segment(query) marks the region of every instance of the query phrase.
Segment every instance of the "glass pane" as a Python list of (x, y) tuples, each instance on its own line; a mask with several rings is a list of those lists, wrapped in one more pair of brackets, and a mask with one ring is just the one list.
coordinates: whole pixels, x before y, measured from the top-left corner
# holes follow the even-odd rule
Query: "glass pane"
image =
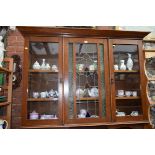
[(142, 114), (140, 87), (139, 65), (139, 63), (138, 49), (137, 45), (113, 45), (114, 59), (114, 70), (115, 76), (114, 74), (115, 82), (115, 90), (116, 110), (116, 116), (137, 116)]
[(59, 95), (58, 84), (59, 74), (58, 57), (58, 53), (59, 43), (36, 42), (35, 42), (31, 42), (30, 45), (30, 51), (29, 55), (30, 63), (29, 69), (28, 90), (28, 111), (27, 118), (33, 120), (42, 119), (40, 120), (52, 119), (56, 119), (59, 117), (58, 108)]
[[(68, 44), (69, 50), (68, 58), (69, 62), (69, 108), (68, 115), (70, 119), (73, 118), (98, 118), (100, 114), (99, 113), (99, 108), (102, 101), (102, 116), (105, 117), (105, 108), (106, 108), (105, 104), (104, 71), (104, 48), (103, 44), (99, 45), (99, 49), (96, 43), (70, 43)], [(100, 55), (100, 62), (98, 62), (98, 51)], [(100, 80), (99, 80), (98, 73), (100, 73), (101, 75)], [(101, 100), (100, 102), (99, 96), (99, 92), (101, 95)], [(99, 72), (98, 72), (98, 68), (100, 68)], [(101, 83), (99, 82), (98, 81), (101, 81)]]
[(88, 44), (90, 43), (85, 44), (77, 43), (76, 46), (76, 70), (75, 78), (76, 80), (76, 105), (77, 109), (76, 110), (77, 118), (94, 117), (98, 117), (99, 115), (99, 104), (98, 81), (98, 75), (97, 71), (98, 63), (98, 57), (97, 44)]
[(68, 116), (69, 114), (69, 119), (73, 118), (74, 116), (74, 100), (73, 95), (74, 97), (73, 90), (73, 67), (74, 69), (73, 62), (73, 44), (71, 43), (69, 43), (69, 47), (68, 58), (69, 62), (68, 60), (69, 66), (69, 80), (68, 78), (69, 82), (69, 106), (68, 104), (69, 109), (68, 109), (69, 111)]

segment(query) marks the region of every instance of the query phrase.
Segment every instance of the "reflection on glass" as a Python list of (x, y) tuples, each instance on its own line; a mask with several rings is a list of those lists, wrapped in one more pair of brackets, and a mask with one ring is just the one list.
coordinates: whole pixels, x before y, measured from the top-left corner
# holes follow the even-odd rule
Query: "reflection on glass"
[(33, 120), (39, 120), (37, 119), (43, 120), (52, 119), (56, 119), (59, 117), (58, 108), (58, 101), (59, 97), (58, 82), (59, 77), (58, 71), (59, 73), (58, 58), (58, 49), (59, 45), (58, 43), (38, 42), (31, 42), (30, 45), (29, 59), (30, 59), (29, 69), (28, 90), (28, 100), (27, 98), (28, 103), (27, 107), (28, 109), (27, 118)]

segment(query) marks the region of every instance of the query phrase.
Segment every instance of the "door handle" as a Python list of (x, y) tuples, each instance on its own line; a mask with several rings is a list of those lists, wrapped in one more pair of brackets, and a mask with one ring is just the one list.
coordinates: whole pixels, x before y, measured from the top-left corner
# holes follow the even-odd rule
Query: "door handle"
[(111, 84), (114, 84), (115, 82), (113, 78), (111, 78)]

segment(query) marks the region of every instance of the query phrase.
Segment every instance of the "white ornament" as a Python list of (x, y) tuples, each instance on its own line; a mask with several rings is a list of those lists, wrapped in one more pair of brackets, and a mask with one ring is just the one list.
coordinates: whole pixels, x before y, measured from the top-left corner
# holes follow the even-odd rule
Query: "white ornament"
[(41, 69), (44, 69), (42, 70), (46, 69), (45, 59), (42, 59), (42, 62)]
[(126, 65), (124, 64), (125, 62), (125, 60), (120, 60), (120, 70), (126, 70)]
[(131, 58), (131, 54), (128, 53), (128, 55), (127, 66), (128, 70), (132, 70), (133, 66), (133, 60)]
[(33, 69), (40, 69), (40, 66), (37, 60), (33, 65)]

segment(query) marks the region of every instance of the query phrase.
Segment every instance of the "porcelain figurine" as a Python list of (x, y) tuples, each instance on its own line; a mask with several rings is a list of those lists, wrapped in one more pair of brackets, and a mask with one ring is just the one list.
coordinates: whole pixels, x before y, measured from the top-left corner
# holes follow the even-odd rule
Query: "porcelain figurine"
[(42, 59), (41, 69), (44, 69), (42, 70), (46, 69), (45, 59)]
[(120, 60), (120, 70), (126, 70), (125, 60)]
[(40, 66), (37, 60), (33, 65), (33, 69), (40, 69)]
[(133, 60), (131, 58), (131, 54), (128, 53), (127, 68), (128, 70), (132, 70), (133, 66)]
[(0, 67), (2, 67), (2, 63), (4, 58), (4, 51), (5, 51), (4, 47), (4, 43), (2, 41), (3, 37), (1, 36), (0, 36)]

